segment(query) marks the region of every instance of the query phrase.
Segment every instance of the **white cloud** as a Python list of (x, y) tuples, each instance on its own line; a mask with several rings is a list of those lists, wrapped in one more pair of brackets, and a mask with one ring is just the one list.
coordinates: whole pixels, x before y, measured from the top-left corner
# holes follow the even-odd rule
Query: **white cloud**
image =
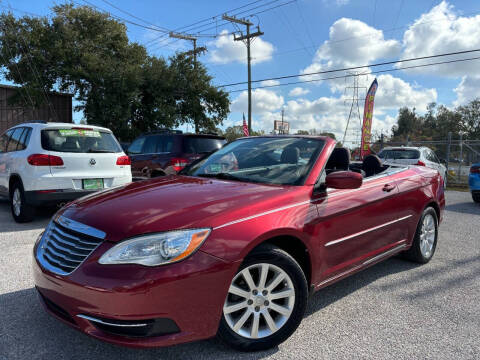
[(280, 84), (280, 82), (276, 80), (266, 80), (261, 82), (261, 86), (276, 86)]
[[(350, 108), (350, 104), (348, 100), (349, 95), (335, 96), (323, 96), (314, 100), (300, 99), (290, 100), (284, 104), (283, 98), (272, 91), (258, 92), (263, 89), (257, 89), (254, 93), (253, 108), (256, 115), (255, 127), (270, 132), (273, 128), (273, 121), (281, 118), (280, 110), (285, 109), (285, 121), (289, 121), (292, 134), (298, 130), (308, 130), (315, 129), (319, 132), (326, 131), (335, 133), (338, 139), (342, 139)], [(412, 85), (401, 79), (387, 74), (377, 77), (379, 85), (375, 101), (373, 131), (381, 131), (388, 134), (396, 121), (394, 115), (399, 108), (403, 106), (415, 107), (419, 112), (423, 112), (429, 103), (437, 100), (437, 93), (435, 89), (425, 89), (416, 84)], [(238, 98), (234, 100), (231, 107), (231, 111), (246, 111), (247, 101), (247, 93), (243, 92)], [(363, 116), (363, 103), (360, 103), (360, 116)]]
[[(273, 112), (279, 109), (283, 106), (284, 102), (284, 98), (273, 91), (262, 89), (257, 89), (252, 91), (252, 113), (257, 114), (263, 114), (267, 112)], [(243, 91), (237, 98), (233, 100), (230, 107), (230, 111), (239, 112), (247, 112), (248, 106), (248, 95), (247, 91)]]
[(296, 87), (289, 91), (289, 96), (294, 97), (296, 97), (308, 94), (310, 91), (310, 90), (302, 88), (303, 87)]
[[(220, 64), (225, 64), (235, 62), (247, 64), (247, 50), (245, 44), (241, 41), (234, 41), (234, 35), (228, 35), (228, 30), (223, 30), (215, 41), (209, 42), (208, 44), (210, 48), (209, 54), (210, 52), (209, 62)], [(274, 49), (273, 45), (259, 37), (257, 37), (251, 46), (252, 65), (271, 60)]]
[[(363, 65), (380, 58), (390, 58), (398, 56), (401, 49), (398, 41), (385, 39), (382, 31), (374, 28), (361, 21), (347, 18), (341, 18), (334, 23), (330, 28), (329, 35), (329, 39), (324, 42), (316, 52), (312, 64), (301, 71), (302, 74), (341, 68)], [(302, 79), (307, 80), (319, 79), (323, 77), (340, 76), (344, 74), (338, 73), (333, 74), (315, 75), (302, 77)], [(339, 81), (343, 83), (344, 79)]]
[(463, 105), (476, 98), (479, 97), (480, 91), (480, 77), (463, 76), (461, 81), (458, 86), (453, 90), (457, 94), (457, 98), (452, 105), (456, 106)]
[(437, 100), (437, 93), (436, 89), (427, 89), (419, 88), (417, 84), (413, 86), (401, 79), (388, 74), (378, 76), (378, 88), (375, 100), (375, 107), (382, 109), (388, 109), (397, 110), (402, 106), (414, 107), (421, 112), (425, 111), (428, 104)]
[[(402, 58), (411, 58), (466, 50), (480, 48), (480, 15), (469, 17), (458, 16), (454, 11), (453, 6), (449, 5), (446, 1), (442, 1), (441, 3), (433, 8), (427, 13), (421, 15), (405, 32), (403, 38), (403, 49)], [(455, 77), (462, 76), (466, 74), (475, 74), (480, 75), (480, 67), (478, 61), (465, 61), (460, 62), (407, 70), (405, 70), (414, 73), (427, 73), (451, 77)], [(465, 54), (455, 56), (419, 61), (415, 61), (415, 65), (438, 61), (472, 57), (477, 56), (472, 54)], [(399, 63), (398, 65), (407, 66), (407, 63), (403, 64)], [(414, 65), (409, 62), (408, 65)]]

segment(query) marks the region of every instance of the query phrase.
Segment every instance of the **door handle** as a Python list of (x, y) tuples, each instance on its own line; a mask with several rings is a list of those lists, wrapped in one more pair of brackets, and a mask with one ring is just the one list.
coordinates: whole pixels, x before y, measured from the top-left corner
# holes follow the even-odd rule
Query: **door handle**
[(386, 192), (388, 192), (392, 191), (395, 187), (394, 185), (389, 184), (385, 184), (382, 190)]

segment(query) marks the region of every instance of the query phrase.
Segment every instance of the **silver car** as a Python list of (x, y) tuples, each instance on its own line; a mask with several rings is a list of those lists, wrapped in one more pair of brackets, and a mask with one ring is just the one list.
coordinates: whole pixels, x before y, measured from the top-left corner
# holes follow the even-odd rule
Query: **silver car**
[(384, 147), (377, 155), (385, 162), (402, 164), (426, 166), (438, 170), (444, 181), (445, 187), (447, 183), (447, 171), (446, 166), (442, 164), (434, 152), (427, 147)]

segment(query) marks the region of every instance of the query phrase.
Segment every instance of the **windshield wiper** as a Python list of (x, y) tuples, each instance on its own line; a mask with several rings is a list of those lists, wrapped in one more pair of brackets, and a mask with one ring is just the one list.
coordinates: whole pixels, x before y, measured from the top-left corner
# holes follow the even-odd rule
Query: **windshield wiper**
[(87, 153), (113, 153), (113, 151), (106, 150), (96, 149), (89, 149), (88, 148)]
[(215, 178), (227, 180), (231, 180), (246, 181), (245, 179), (238, 177), (229, 173), (221, 172), (217, 173), (207, 174), (204, 174), (194, 175), (200, 177)]

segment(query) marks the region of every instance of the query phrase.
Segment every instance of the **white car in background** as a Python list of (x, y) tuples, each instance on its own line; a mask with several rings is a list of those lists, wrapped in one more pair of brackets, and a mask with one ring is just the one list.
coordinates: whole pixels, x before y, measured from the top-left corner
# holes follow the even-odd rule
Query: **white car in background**
[(59, 205), (93, 192), (125, 184), (132, 181), (130, 159), (124, 152), (112, 132), (108, 129), (96, 126), (61, 123), (24, 123), (11, 128), (0, 136), (0, 194), (9, 198), (13, 217), (18, 223), (33, 220), (34, 208), (43, 205)]
[(407, 147), (402, 146), (398, 147), (385, 147), (376, 155), (383, 161), (389, 163), (393, 163), (409, 165), (417, 165), (424, 166), (438, 170), (444, 181), (444, 187), (447, 183), (447, 168), (441, 162), (433, 151), (427, 147)]

